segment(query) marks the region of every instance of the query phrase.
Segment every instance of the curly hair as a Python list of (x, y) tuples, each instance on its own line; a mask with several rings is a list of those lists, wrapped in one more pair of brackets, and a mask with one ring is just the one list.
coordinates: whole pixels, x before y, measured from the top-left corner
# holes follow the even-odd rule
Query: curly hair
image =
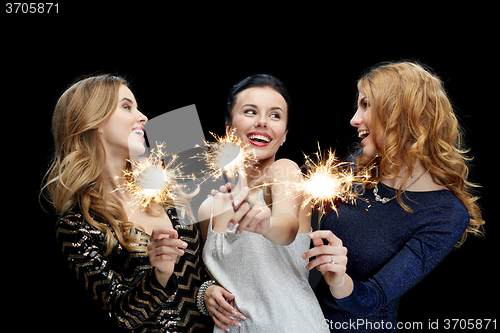
[[(113, 249), (115, 236), (123, 247), (129, 250), (142, 252), (146, 251), (146, 236), (143, 228), (129, 221), (122, 205), (115, 195), (111, 194), (109, 180), (104, 175), (106, 156), (105, 150), (98, 133), (97, 129), (110, 118), (118, 104), (118, 92), (121, 85), (127, 85), (126, 79), (107, 74), (87, 78), (79, 81), (68, 88), (59, 99), (54, 110), (52, 121), (52, 129), (55, 145), (55, 150), (52, 163), (44, 179), (46, 184), (42, 187), (41, 194), (46, 189), (49, 194), (49, 200), (57, 211), (63, 214), (77, 204), (82, 215), (90, 225), (106, 234), (106, 243), (107, 247), (105, 255), (109, 255)], [(159, 215), (158, 211), (154, 211), (152, 207), (148, 207), (148, 212), (154, 215)], [(186, 201), (188, 216), (192, 218), (192, 213)], [(95, 221), (93, 217), (98, 217), (106, 223)], [(127, 162), (126, 169), (131, 170), (130, 162)], [(138, 228), (142, 233), (132, 232)]]
[(409, 212), (413, 211), (400, 199), (407, 181), (412, 174), (415, 163), (418, 158), (430, 174), (435, 183), (444, 186), (455, 194), (468, 210), (470, 217), (469, 225), (458, 245), (464, 242), (468, 233), (484, 236), (483, 227), (484, 223), (480, 209), (476, 202), (479, 198), (471, 194), (471, 189), (479, 186), (467, 181), (469, 169), (466, 163), (472, 159), (466, 156), (469, 150), (464, 148), (461, 139), (463, 134), (441, 80), (421, 65), (410, 62), (400, 62), (396, 63), (384, 63), (373, 68), (358, 80), (358, 90), (366, 95), (370, 100), (374, 123), (380, 124), (384, 132), (384, 138), (376, 138), (376, 133), (372, 133), (380, 155), (375, 159), (362, 155), (357, 158), (357, 167), (376, 166), (379, 171), (372, 176), (375, 183), (379, 181), (381, 177), (394, 178), (399, 174), (402, 165), (406, 167), (406, 172), (397, 193), (398, 203)]

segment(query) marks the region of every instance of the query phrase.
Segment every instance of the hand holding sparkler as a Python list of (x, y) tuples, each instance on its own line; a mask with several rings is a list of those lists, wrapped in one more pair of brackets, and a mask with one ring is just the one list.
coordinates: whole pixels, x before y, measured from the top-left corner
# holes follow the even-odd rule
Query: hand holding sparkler
[(234, 225), (239, 224), (235, 234), (240, 234), (244, 230), (257, 233), (264, 235), (268, 232), (271, 226), (271, 212), (268, 206), (259, 200), (256, 195), (251, 195), (247, 183), (247, 177), (241, 173), (239, 179), (240, 184), (239, 185), (241, 189), (232, 202), (235, 212), (228, 224), (228, 228), (232, 228)]
[(154, 228), (150, 238), (150, 241), (147, 247), (148, 251), (148, 256), (152, 266), (155, 267), (155, 276), (160, 284), (165, 287), (174, 270), (174, 267), (178, 256), (182, 256), (184, 253), (183, 249), (187, 248), (188, 244), (178, 238), (178, 234), (176, 230), (168, 227), (161, 228)]
[[(302, 255), (302, 259), (307, 260), (316, 257), (306, 265), (306, 269), (310, 270), (314, 268), (321, 272), (334, 297), (340, 299), (348, 296), (352, 293), (353, 287), (352, 279), (346, 274), (347, 256), (347, 248), (343, 244), (341, 240), (329, 230), (318, 230), (309, 235), (313, 242), (314, 247), (307, 251)], [(323, 239), (328, 240), (328, 245), (324, 244)]]

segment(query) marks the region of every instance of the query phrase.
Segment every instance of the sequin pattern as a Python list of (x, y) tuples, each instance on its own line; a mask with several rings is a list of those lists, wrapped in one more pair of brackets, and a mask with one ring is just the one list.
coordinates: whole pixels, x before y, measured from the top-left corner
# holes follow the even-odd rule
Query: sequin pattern
[(199, 224), (183, 225), (173, 208), (166, 211), (181, 239), (188, 243), (188, 247), (176, 264), (174, 273), (165, 288), (157, 281), (146, 253), (128, 251), (116, 241), (112, 254), (108, 257), (103, 256), (105, 245), (105, 235), (88, 224), (80, 214), (74, 209), (62, 216), (56, 226), (56, 236), (71, 269), (90, 295), (121, 327), (136, 332), (154, 331), (159, 332), (204, 332), (206, 327), (211, 327), (211, 318), (201, 315), (196, 306), (196, 293), (203, 280), (207, 279), (201, 264), (200, 251), (201, 236)]
[[(308, 234), (298, 234), (294, 242), (287, 246), (283, 246), (274, 244), (260, 234), (244, 231), (238, 236), (235, 228), (219, 233), (213, 232), (210, 220), (207, 238), (203, 252), (203, 259), (207, 268), (218, 283), (235, 295), (235, 305), (248, 319), (241, 321), (241, 327), (231, 327), (231, 332), (270, 332), (297, 333), (328, 332), (324, 324), (324, 319), (321, 310), (308, 281), (308, 272), (305, 268), (307, 261), (302, 259), (301, 255), (309, 248), (309, 239)], [(213, 332), (224, 332), (216, 327)]]
[[(354, 290), (350, 296), (339, 300), (333, 298), (323, 278), (314, 290), (329, 323), (344, 323), (355, 322), (360, 318), (365, 318), (371, 322), (386, 322), (387, 331), (391, 332), (396, 330), (398, 305), (402, 295), (414, 286), (436, 267), (453, 248), (464, 232), (469, 222), (469, 216), (465, 207), (451, 191), (445, 190), (429, 192), (406, 192), (402, 200), (415, 211), (408, 214), (395, 199), (386, 203), (376, 202), (372, 190), (367, 190), (363, 196), (363, 200), (358, 199), (354, 205), (340, 203), (338, 207), (338, 216), (335, 212), (328, 216), (323, 224), (321, 229), (330, 230), (343, 241), (343, 245), (348, 249), (348, 259), (347, 272), (354, 281)], [(378, 188), (380, 197), (392, 198), (396, 195), (395, 190), (379, 182)], [(346, 330), (335, 330), (336, 332), (349, 331), (349, 325)]]

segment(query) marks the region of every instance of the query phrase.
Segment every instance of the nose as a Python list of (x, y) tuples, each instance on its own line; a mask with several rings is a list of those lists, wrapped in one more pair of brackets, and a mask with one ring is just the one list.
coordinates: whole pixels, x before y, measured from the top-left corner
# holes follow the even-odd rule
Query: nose
[(362, 113), (362, 111), (359, 107), (356, 112), (350, 121), (351, 126), (359, 128), (363, 122)]
[(267, 128), (267, 116), (263, 113), (257, 117), (255, 125), (256, 129), (258, 127), (263, 127)]
[(140, 123), (143, 125), (147, 123), (148, 119), (145, 115), (138, 110), (137, 110), (139, 114), (138, 121)]

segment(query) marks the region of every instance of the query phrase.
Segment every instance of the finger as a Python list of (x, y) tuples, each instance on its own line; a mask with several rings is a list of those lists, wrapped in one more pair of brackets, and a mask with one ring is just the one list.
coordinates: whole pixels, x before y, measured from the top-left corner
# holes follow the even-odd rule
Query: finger
[(333, 255), (337, 254), (336, 252), (336, 248), (332, 246), (322, 244), (321, 246), (316, 246), (310, 249), (303, 253), (302, 258), (306, 260), (316, 256), (325, 255)]
[[(216, 303), (216, 304), (210, 307), (210, 312), (214, 321), (214, 323), (216, 318), (223, 327), (225, 324), (233, 326), (240, 326), (239, 321), (231, 318), (228, 316), (235, 316), (236, 311), (232, 312), (228, 312), (223, 306), (223, 304)], [(228, 303), (224, 301), (220, 303)]]
[[(247, 218), (249, 221), (246, 227), (247, 229), (256, 227), (258, 224), (262, 223), (265, 219), (270, 217), (270, 211), (265, 204), (261, 202), (256, 198), (252, 198), (252, 200), (256, 200), (254, 205), (251, 209), (244, 217), (240, 223), (246, 223)], [(264, 228), (264, 226), (260, 227)]]
[(314, 246), (317, 247), (325, 245), (325, 241), (324, 243), (323, 238), (313, 238), (312, 241)]
[[(231, 228), (231, 226), (241, 222), (241, 221), (244, 217), (251, 209), (250, 204), (247, 202), (243, 202), (235, 212), (229, 221), (228, 226), (228, 228)], [(246, 223), (244, 227), (243, 225), (243, 230), (246, 226)]]
[(246, 316), (231, 305), (232, 304), (227, 301), (231, 301), (235, 299), (235, 296), (225, 289), (222, 289), (222, 294), (227, 304), (229, 304), (230, 308), (224, 307), (224, 309), (233, 315), (233, 316), (243, 320), (247, 319), (246, 318)]
[(224, 288), (222, 286), (221, 289), (221, 293), (223, 297), (226, 301), (230, 301), (234, 300), (235, 296)]
[(306, 270), (310, 270), (316, 267), (316, 268), (320, 266), (326, 265), (323, 269), (323, 270), (334, 271), (335, 265), (338, 266), (345, 266), (347, 262), (346, 257), (331, 255), (322, 255), (317, 257), (306, 265)]
[(319, 239), (326, 239), (331, 245), (342, 246), (342, 241), (335, 235), (329, 230), (317, 230), (319, 231), (312, 232), (309, 236), (313, 241)]
[(147, 247), (148, 251), (152, 256), (173, 255), (182, 256), (184, 253), (183, 249), (187, 248), (188, 244), (180, 239), (167, 238), (163, 238), (158, 240), (150, 242)]
[[(184, 252), (183, 250), (177, 247), (167, 246), (163, 245), (155, 248), (151, 251), (150, 250), (151, 255), (156, 257), (160, 256), (181, 256), (185, 253)], [(164, 260), (168, 260), (170, 259), (166, 259)]]
[(157, 248), (162, 247), (169, 247), (177, 249), (178, 248), (184, 249), (188, 247), (188, 243), (185, 242), (179, 239), (165, 238), (153, 242), (152, 246)]
[[(212, 318), (216, 326), (217, 326), (221, 329), (227, 332), (230, 330), (228, 326), (227, 326), (220, 320), (219, 320), (215, 314), (212, 314)], [(215, 312), (217, 312), (216, 310)]]
[(162, 235), (168, 235), (168, 237), (177, 239), (178, 238), (178, 234), (176, 230), (172, 228), (166, 227), (161, 227), (157, 228), (154, 228), (152, 232), (151, 237), (152, 240), (156, 240), (164, 238), (165, 236), (162, 237)]
[[(323, 243), (321, 238), (313, 240), (315, 246), (305, 252), (302, 256), (303, 259), (309, 259), (316, 256), (325, 255), (331, 255), (346, 256), (348, 251), (347, 247), (342, 246), (326, 245)], [(315, 242), (319, 239), (319, 243)]]
[(160, 254), (150, 259), (150, 261), (153, 266), (156, 264), (158, 264), (163, 261), (176, 261), (177, 259), (177, 257), (181, 256), (185, 253), (183, 252), (179, 254)]
[(334, 264), (329, 263), (325, 264), (319, 265), (315, 268), (323, 274), (327, 273), (329, 272), (334, 273), (340, 276), (340, 275), (345, 274), (346, 270), (346, 266), (344, 265), (339, 265), (336, 263)]
[(214, 307), (225, 316), (234, 316), (238, 313), (237, 312), (227, 301), (224, 297), (220, 297), (222, 298), (216, 298), (216, 303)]
[(254, 223), (252, 224), (260, 223), (265, 219), (269, 217), (270, 217), (270, 212), (268, 212), (264, 209), (265, 207), (265, 206), (263, 207), (258, 207), (254, 209), (256, 212), (256, 214), (250, 224)]
[(229, 181), (226, 185), (227, 191), (230, 192), (234, 189), (234, 184), (230, 182)]
[(245, 186), (233, 197), (231, 201), (235, 210), (237, 210), (244, 201), (248, 200), (249, 190), (249, 188)]
[(239, 222), (238, 221), (239, 225), (237, 229), (237, 233), (241, 233), (243, 231), (248, 228), (253, 228), (259, 221), (256, 220), (256, 215), (258, 214), (259, 210), (250, 208), (247, 212)]

